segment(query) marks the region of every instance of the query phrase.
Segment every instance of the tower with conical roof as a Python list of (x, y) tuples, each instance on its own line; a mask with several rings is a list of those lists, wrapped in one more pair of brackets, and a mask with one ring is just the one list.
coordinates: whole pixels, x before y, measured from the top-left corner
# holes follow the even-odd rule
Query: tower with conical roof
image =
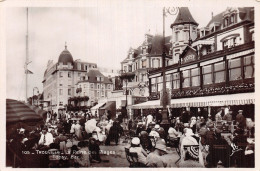
[(172, 48), (173, 62), (174, 64), (179, 62), (179, 57), (180, 55), (186, 47), (187, 45), (191, 44), (191, 42), (197, 38), (197, 28), (198, 24), (194, 19), (191, 14), (188, 8), (189, 7), (180, 7), (179, 10), (179, 12), (175, 20), (171, 25), (172, 31)]

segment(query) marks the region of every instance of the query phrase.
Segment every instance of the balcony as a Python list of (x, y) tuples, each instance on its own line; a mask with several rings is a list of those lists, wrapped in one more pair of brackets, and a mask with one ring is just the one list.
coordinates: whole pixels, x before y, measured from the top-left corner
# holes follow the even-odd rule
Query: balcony
[(209, 88), (197, 89), (182, 91), (175, 91), (177, 90), (172, 91), (172, 95), (171, 98), (174, 99), (190, 97), (210, 96), (214, 95), (233, 94), (239, 93), (254, 92), (255, 90), (255, 84), (253, 83), (242, 83), (238, 84), (234, 84), (230, 86), (210, 87)]
[(250, 48), (254, 48), (255, 46), (254, 40), (250, 42), (245, 44), (235, 46), (227, 47), (227, 48), (223, 50), (217, 51), (203, 55), (202, 54), (201, 59), (208, 59), (214, 57), (219, 57), (235, 53), (250, 49)]

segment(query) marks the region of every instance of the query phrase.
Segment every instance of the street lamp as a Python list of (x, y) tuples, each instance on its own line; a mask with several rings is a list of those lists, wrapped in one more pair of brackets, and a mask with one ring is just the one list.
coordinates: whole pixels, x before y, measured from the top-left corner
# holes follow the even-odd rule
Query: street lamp
[(166, 82), (165, 75), (165, 60), (166, 56), (165, 43), (165, 16), (166, 18), (167, 14), (172, 15), (176, 15), (178, 13), (179, 9), (178, 7), (167, 7), (169, 8), (164, 7), (163, 10), (163, 45), (162, 62), (162, 67), (163, 81), (162, 104), (163, 108), (162, 113), (162, 118), (161, 125), (164, 125), (166, 127), (169, 125), (167, 113), (167, 107), (166, 109), (167, 101)]
[(33, 90), (32, 105), (34, 105), (34, 90), (37, 90), (37, 94), (39, 94), (39, 90), (38, 87), (34, 87)]

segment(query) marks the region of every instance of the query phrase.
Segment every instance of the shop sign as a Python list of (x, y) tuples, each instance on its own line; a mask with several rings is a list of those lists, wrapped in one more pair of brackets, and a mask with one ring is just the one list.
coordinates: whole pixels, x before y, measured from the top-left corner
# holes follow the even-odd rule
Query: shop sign
[(185, 53), (185, 50), (181, 61), (182, 64), (188, 63), (194, 61), (198, 60), (197, 59), (197, 55), (196, 51), (192, 49), (188, 49)]

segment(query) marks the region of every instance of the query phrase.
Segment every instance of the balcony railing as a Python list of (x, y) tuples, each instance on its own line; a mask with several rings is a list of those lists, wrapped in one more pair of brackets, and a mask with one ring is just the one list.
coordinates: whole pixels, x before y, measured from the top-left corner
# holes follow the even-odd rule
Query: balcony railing
[(205, 59), (218, 56), (222, 56), (238, 52), (249, 49), (250, 48), (254, 48), (254, 41), (250, 42), (245, 44), (234, 46), (229, 47), (223, 50), (212, 52), (201, 56), (201, 59)]

